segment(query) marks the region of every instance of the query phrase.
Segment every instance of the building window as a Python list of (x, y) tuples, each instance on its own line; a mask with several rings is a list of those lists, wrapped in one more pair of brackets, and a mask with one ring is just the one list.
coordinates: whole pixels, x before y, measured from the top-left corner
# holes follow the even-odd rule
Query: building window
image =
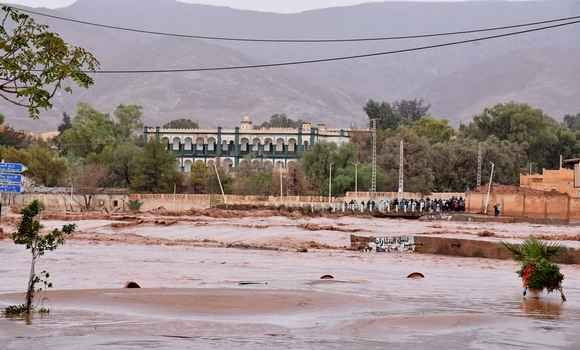
[(276, 151), (279, 152), (283, 152), (284, 150), (284, 140), (280, 138), (279, 138), (276, 143)]

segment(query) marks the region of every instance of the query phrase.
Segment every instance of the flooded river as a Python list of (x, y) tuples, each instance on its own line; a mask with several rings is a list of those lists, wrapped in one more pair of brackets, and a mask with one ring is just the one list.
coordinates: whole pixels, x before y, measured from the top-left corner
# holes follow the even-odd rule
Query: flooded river
[[(557, 294), (524, 300), (515, 262), (469, 258), (457, 258), (412, 254), (361, 253), (342, 250), (312, 250), (307, 252), (229, 249), (180, 245), (126, 244), (114, 241), (76, 240), (43, 257), (39, 267), (50, 271), (55, 291), (45, 294), (44, 304), (52, 309), (49, 315), (34, 318), (28, 326), (23, 320), (0, 319), (0, 349), (364, 349), (580, 349), (580, 266), (563, 265), (562, 272), (567, 276), (563, 286), (569, 301), (563, 304)], [(220, 241), (284, 241), (284, 237), (307, 241), (319, 241), (339, 247), (348, 244), (348, 232), (297, 230), (296, 223), (284, 218), (242, 219), (203, 225), (180, 223), (166, 227), (147, 225), (117, 230), (111, 228), (109, 222), (80, 222), (81, 230), (95, 234), (111, 235), (128, 233), (167, 239), (216, 239)], [(5, 240), (0, 242), (0, 306), (21, 302), (22, 296), (13, 294), (24, 291), (28, 269), (28, 256), (24, 248)], [(344, 224), (340, 227), (365, 229), (369, 232), (404, 232), (449, 230), (476, 231), (485, 228), (455, 223), (453, 228), (427, 223), (389, 221), (393, 226), (386, 229), (382, 220), (347, 218), (337, 222), (318, 219), (317, 224)], [(145, 289), (127, 290), (122, 288), (127, 281), (137, 281)], [(525, 231), (521, 227), (505, 225), (496, 229), (514, 233)], [(412, 272), (422, 272), (426, 278), (416, 280), (405, 277)], [(555, 227), (541, 227), (542, 232), (563, 232)], [(325, 274), (333, 275), (335, 280), (319, 280)]]

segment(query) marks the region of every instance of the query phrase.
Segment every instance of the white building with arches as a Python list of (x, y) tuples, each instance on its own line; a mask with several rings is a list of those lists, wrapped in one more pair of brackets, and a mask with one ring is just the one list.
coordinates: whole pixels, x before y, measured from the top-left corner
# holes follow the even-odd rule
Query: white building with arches
[(338, 129), (328, 128), (305, 123), (300, 128), (255, 128), (247, 115), (242, 121), (240, 126), (233, 129), (225, 129), (221, 127), (214, 129), (172, 129), (157, 127), (145, 127), (144, 132), (147, 141), (155, 138), (165, 143), (169, 149), (176, 153), (180, 170), (184, 172), (190, 172), (193, 165), (197, 162), (202, 162), (210, 167), (216, 164), (226, 168), (237, 167), (245, 162), (250, 162), (257, 166), (285, 168), (298, 160), (312, 145), (322, 142), (334, 143), (340, 145), (348, 143), (353, 132), (366, 130)]

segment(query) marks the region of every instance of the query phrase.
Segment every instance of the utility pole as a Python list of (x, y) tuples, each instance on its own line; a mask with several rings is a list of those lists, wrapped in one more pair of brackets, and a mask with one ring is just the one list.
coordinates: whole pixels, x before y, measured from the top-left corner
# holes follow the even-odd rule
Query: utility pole
[(218, 181), (222, 195), (224, 203), (224, 204), (228, 204), (226, 202), (226, 198), (222, 184), (217, 167), (215, 161), (214, 163), (214, 168)]
[(564, 155), (560, 154), (559, 169), (561, 170), (563, 167), (563, 156)]
[(401, 140), (400, 145), (399, 176), (399, 177), (398, 200), (401, 201), (403, 196), (404, 188), (404, 144), (403, 140)]
[(281, 167), (279, 171), (280, 177), (280, 196), (282, 199), (283, 195), (283, 178), (282, 169)]
[(482, 183), (482, 167), (483, 157), (481, 143), (478, 143), (478, 149), (477, 168), (477, 177), (476, 188), (480, 188)]
[(377, 187), (376, 187), (377, 153), (377, 134), (376, 119), (372, 119), (371, 124), (372, 122), (372, 165), (371, 186), (370, 191), (371, 193), (375, 193)]
[(354, 163), (355, 167), (355, 196), (356, 194), (358, 198), (358, 166), (359, 162), (358, 161)]
[(328, 202), (331, 203), (332, 193), (332, 163), (330, 163), (329, 172), (329, 187)]
[(487, 211), (489, 203), (491, 189), (494, 173), (495, 164), (492, 162), (490, 162), (492, 166), (491, 169), (490, 177), (487, 194), (485, 203), (484, 214), (487, 214)]

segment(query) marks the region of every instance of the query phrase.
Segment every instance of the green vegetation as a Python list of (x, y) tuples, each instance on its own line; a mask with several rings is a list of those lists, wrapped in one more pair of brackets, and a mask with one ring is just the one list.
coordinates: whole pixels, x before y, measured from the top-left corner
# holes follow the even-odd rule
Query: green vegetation
[(282, 113), (283, 114), (275, 114), (270, 117), (269, 121), (266, 121), (257, 127), (259, 128), (300, 128), (304, 122), (302, 119), (295, 120)]
[[(565, 158), (577, 157), (580, 153), (580, 130), (576, 129), (578, 116), (567, 116), (565, 122), (559, 123), (540, 110), (527, 105), (511, 102), (487, 108), (471, 122), (456, 129), (449, 125), (447, 121), (427, 115), (429, 107), (421, 100), (404, 100), (393, 103), (371, 101), (365, 107), (370, 117), (379, 119), (377, 137), (377, 191), (397, 191), (398, 183), (400, 141), (404, 140), (405, 154), (405, 190), (413, 192), (462, 192), (475, 187), (478, 147), (482, 148), (484, 184), (488, 179), (490, 161), (496, 164), (495, 183), (510, 185), (519, 184), (519, 174), (528, 172), (530, 163), (536, 168), (558, 168), (560, 153)], [(189, 174), (179, 173), (175, 154), (157, 139), (145, 143), (141, 135), (144, 109), (135, 105), (120, 105), (110, 114), (96, 109), (88, 104), (79, 104), (73, 117), (64, 113), (59, 136), (53, 141), (48, 143), (35, 140), (6, 126), (0, 129), (0, 156), (7, 161), (22, 162), (28, 166), (27, 176), (38, 185), (51, 186), (73, 186), (75, 193), (85, 196), (85, 209), (89, 211), (93, 203), (91, 194), (103, 187), (127, 188), (136, 192), (221, 194), (214, 168), (199, 162), (194, 163)], [(332, 189), (335, 196), (355, 190), (355, 173), (358, 180), (358, 190), (367, 191), (371, 184), (371, 139), (369, 133), (362, 132), (353, 135), (351, 144), (339, 146), (332, 144), (315, 144), (283, 177), (282, 193), (286, 194), (305, 195), (328, 195), (328, 181), (331, 162), (333, 166)], [(280, 176), (276, 171), (262, 165), (257, 165), (248, 160), (241, 160), (240, 167), (233, 170), (218, 168), (226, 194), (280, 195)], [(282, 114), (273, 115), (266, 126), (294, 127), (301, 125), (301, 120), (295, 121)], [(186, 127), (190, 121), (177, 120), (171, 123), (175, 126)]]
[(199, 124), (195, 121), (194, 121), (190, 119), (181, 118), (183, 119), (179, 119), (173, 120), (163, 125), (163, 128), (180, 129), (197, 129), (199, 128)]
[[(15, 306), (4, 312), (13, 314), (18, 311), (22, 313), (30, 314), (34, 309), (33, 304), (36, 293), (52, 286), (49, 280), (50, 275), (47, 271), (43, 271), (38, 275), (35, 270), (36, 264), (39, 258), (49, 251), (53, 251), (59, 246), (64, 244), (66, 236), (70, 235), (77, 227), (73, 224), (63, 226), (61, 230), (55, 229), (47, 234), (41, 233), (42, 227), (37, 218), (43, 209), (42, 204), (36, 200), (32, 202), (21, 211), (22, 216), (20, 221), (17, 226), (17, 230), (12, 236), (14, 243), (20, 245), (24, 245), (31, 254), (31, 259), (29, 279), (26, 291), (25, 304), (21, 306)], [(39, 283), (43, 287), (36, 288)]]
[(521, 268), (517, 273), (522, 279), (524, 288), (537, 291), (547, 290), (548, 294), (557, 290), (561, 293), (562, 300), (566, 301), (562, 287), (563, 275), (560, 271), (559, 266), (550, 260), (562, 252), (562, 247), (556, 243), (546, 243), (533, 238), (524, 241), (521, 245), (516, 245), (503, 242), (504, 247), (510, 251), (516, 261), (520, 262)]
[(51, 109), (52, 105), (52, 99), (59, 91), (72, 92), (69, 82), (73, 82), (78, 86), (86, 88), (93, 84), (93, 80), (86, 71), (94, 71), (98, 66), (98, 62), (92, 54), (82, 48), (69, 45), (58, 34), (48, 31), (48, 26), (36, 23), (31, 17), (7, 6), (2, 6), (3, 18), (0, 24), (0, 48), (3, 52), (0, 62), (0, 97), (6, 101), (27, 109), (31, 118), (38, 118), (41, 110)]
[(139, 212), (143, 204), (143, 202), (138, 200), (129, 200), (128, 205), (129, 209), (133, 212)]

